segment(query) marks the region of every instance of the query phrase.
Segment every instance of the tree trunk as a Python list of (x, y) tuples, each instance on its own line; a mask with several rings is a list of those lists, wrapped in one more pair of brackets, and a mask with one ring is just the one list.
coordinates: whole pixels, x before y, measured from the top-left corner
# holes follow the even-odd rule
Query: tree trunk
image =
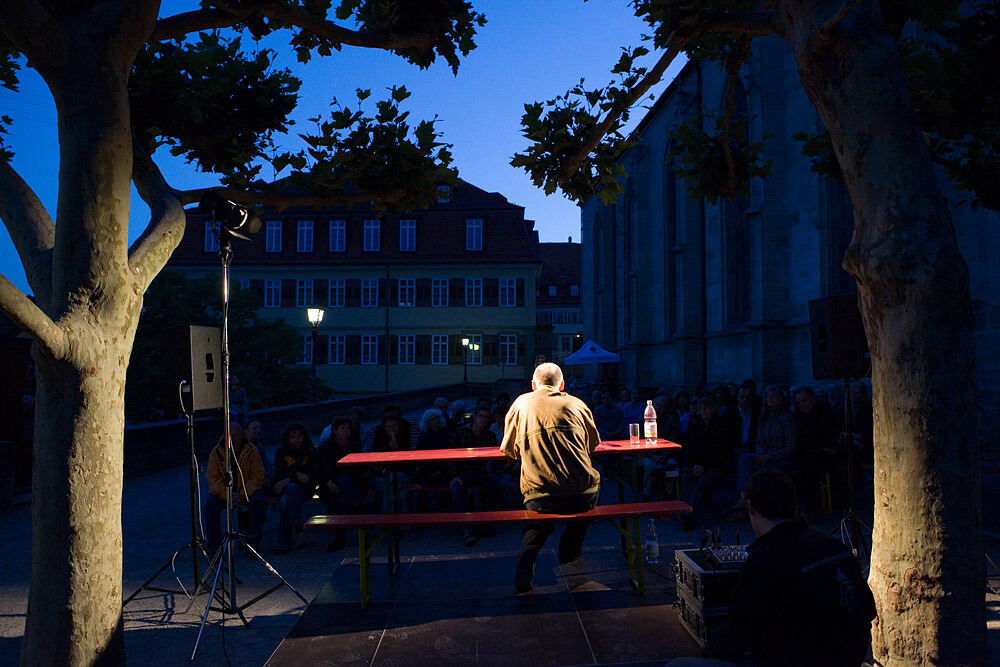
[(845, 2), (788, 2), (781, 7), (785, 36), (793, 47), (803, 85), (829, 131), (854, 208), (855, 231), (843, 265), (858, 281), (859, 302), (871, 350), (875, 447), (875, 507), (870, 582), (879, 612), (873, 627), (874, 658), (884, 665), (941, 664), (982, 664), (985, 659), (985, 615), (980, 478), (971, 304), (967, 266), (959, 252), (950, 215), (912, 109), (897, 46), (882, 22), (877, 2), (866, 0), (853, 7), (839, 23), (822, 28)]

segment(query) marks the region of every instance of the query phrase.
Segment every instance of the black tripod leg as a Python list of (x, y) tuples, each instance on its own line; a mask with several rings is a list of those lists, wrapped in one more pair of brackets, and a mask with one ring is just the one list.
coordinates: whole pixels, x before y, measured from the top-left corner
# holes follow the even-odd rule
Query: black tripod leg
[[(249, 544), (245, 544), (246, 549), (273, 575), (279, 579), (283, 585), (287, 587), (304, 603), (308, 605), (308, 601), (269, 563), (251, 546)], [(272, 590), (276, 590), (279, 586)], [(244, 608), (250, 604), (244, 606)]]

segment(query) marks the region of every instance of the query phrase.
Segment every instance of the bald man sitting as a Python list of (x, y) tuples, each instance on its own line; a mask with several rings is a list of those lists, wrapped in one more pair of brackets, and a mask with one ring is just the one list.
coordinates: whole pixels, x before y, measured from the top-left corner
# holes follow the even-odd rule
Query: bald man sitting
[[(598, 504), (600, 476), (592, 464), (591, 457), (600, 440), (591, 411), (584, 402), (564, 392), (564, 382), (561, 369), (554, 363), (543, 363), (535, 369), (532, 380), (532, 392), (520, 395), (512, 404), (506, 416), (501, 451), (507, 456), (521, 461), (520, 486), (526, 509), (543, 513), (572, 514), (587, 511)], [(519, 594), (532, 590), (535, 561), (553, 527), (549, 522), (530, 522), (525, 525), (522, 536), (522, 547), (515, 574), (515, 589)], [(569, 521), (561, 537), (558, 552), (559, 564), (566, 564), (579, 558), (589, 521)]]

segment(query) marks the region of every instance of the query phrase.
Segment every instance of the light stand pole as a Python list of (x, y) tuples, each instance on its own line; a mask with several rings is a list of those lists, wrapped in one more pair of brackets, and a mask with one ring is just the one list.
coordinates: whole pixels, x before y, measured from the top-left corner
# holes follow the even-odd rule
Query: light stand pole
[(463, 348), (463, 380), (464, 384), (468, 383), (467, 363), (468, 359), (468, 351), (470, 340), (468, 337), (462, 337), (461, 341)]
[(311, 323), (312, 327), (311, 362), (312, 379), (311, 382), (311, 403), (317, 403), (317, 365), (316, 361), (317, 357), (318, 333), (318, 329), (324, 315), (324, 310), (320, 308), (307, 308), (307, 319)]

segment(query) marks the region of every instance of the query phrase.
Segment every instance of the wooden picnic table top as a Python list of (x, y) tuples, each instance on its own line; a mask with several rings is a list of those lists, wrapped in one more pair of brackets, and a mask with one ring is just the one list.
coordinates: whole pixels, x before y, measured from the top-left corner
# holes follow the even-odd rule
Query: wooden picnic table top
[[(480, 447), (478, 448), (458, 448), (415, 450), (401, 450), (390, 452), (357, 452), (346, 455), (338, 461), (338, 465), (393, 465), (439, 461), (494, 460), (502, 460), (506, 458), (497, 447)], [(595, 455), (619, 455), (680, 450), (682, 445), (665, 439), (658, 439), (656, 445), (647, 445), (643, 439), (638, 445), (634, 445), (628, 440), (602, 441), (596, 449)]]

